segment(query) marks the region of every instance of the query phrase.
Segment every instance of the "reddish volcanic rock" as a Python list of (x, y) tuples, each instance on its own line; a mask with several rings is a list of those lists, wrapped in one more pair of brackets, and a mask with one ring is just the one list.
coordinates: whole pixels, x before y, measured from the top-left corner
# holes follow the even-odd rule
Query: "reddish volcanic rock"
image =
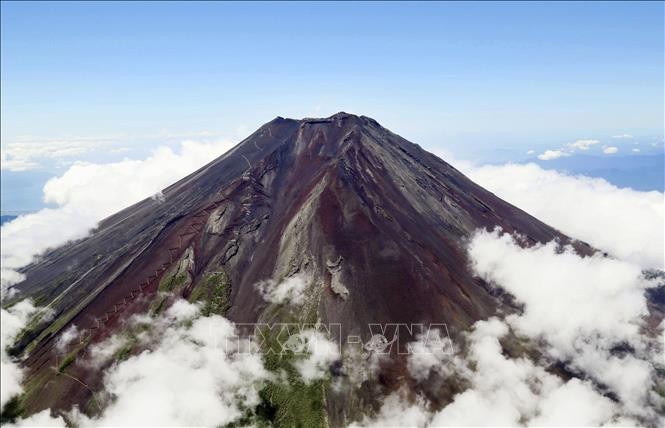
[[(57, 365), (53, 344), (64, 329), (73, 324), (85, 332), (85, 348), (117, 331), (130, 314), (148, 312), (161, 298), (157, 287), (169, 275), (183, 279), (172, 292), (186, 298), (213, 273), (223, 272), (229, 283), (227, 319), (237, 322), (280, 321), (282, 312), (266, 311), (270, 304), (263, 299), (254, 284), (268, 278), (279, 280), (300, 272), (308, 279), (307, 304), (298, 321), (341, 323), (343, 341), (349, 334), (369, 339), (369, 323), (445, 323), (453, 336), (492, 314), (504, 303), (493, 289), (470, 272), (464, 244), (475, 229), (500, 226), (506, 231), (520, 233), (529, 242), (544, 242), (557, 238), (568, 241), (561, 233), (481, 188), (447, 163), (384, 128), (371, 118), (340, 113), (329, 118), (295, 120), (278, 118), (266, 124), (224, 155), (163, 191), (163, 200), (149, 198), (104, 220), (89, 237), (54, 250), (24, 270), (27, 279), (16, 286), (22, 298), (28, 296), (56, 310), (55, 322), (38, 326), (22, 339), (14, 352), (25, 352), (28, 380), (43, 385), (25, 399), (30, 411), (87, 403), (91, 391), (66, 376), (59, 376), (50, 368)], [(394, 388), (404, 373), (403, 363), (388, 367), (376, 382), (387, 388)], [(73, 364), (75, 377), (91, 387), (100, 383), (99, 374)], [(328, 401), (332, 424), (341, 423), (340, 402)]]

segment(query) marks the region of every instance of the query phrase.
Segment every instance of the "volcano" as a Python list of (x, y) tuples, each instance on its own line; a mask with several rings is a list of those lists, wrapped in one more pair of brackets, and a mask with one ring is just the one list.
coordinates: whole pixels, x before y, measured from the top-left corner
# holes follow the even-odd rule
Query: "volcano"
[[(452, 337), (466, 330), (476, 321), (512, 307), (509, 298), (472, 274), (464, 247), (474, 230), (498, 228), (522, 236), (525, 244), (551, 241), (572, 242), (568, 237), (475, 184), (448, 163), (388, 130), (369, 117), (340, 113), (327, 118), (294, 120), (279, 117), (266, 124), (221, 157), (155, 195), (104, 219), (88, 237), (50, 251), (22, 271), (27, 279), (14, 286), (18, 298), (30, 297), (38, 306), (51, 308), (53, 317), (30, 325), (11, 350), (21, 357), (27, 373), (23, 405), (27, 414), (47, 408), (67, 409), (75, 404), (84, 409), (101, 380), (99, 374), (75, 362), (85, 349), (122, 330), (124, 321), (131, 315), (161, 311), (177, 298), (206, 298), (208, 311), (219, 313), (235, 323), (306, 321), (340, 324), (342, 341), (351, 336), (370, 340), (369, 323), (426, 324), (445, 323)], [(308, 278), (304, 307), (295, 313), (266, 301), (255, 284), (268, 279), (278, 281), (298, 275)], [(324, 404), (330, 425), (348, 424), (350, 397), (329, 393)], [(81, 333), (81, 347), (63, 365), (56, 347), (62, 333), (74, 324)], [(373, 387), (391, 390), (403, 383), (404, 364), (398, 358), (373, 380)], [(574, 240), (575, 247), (584, 254), (593, 251), (585, 244)], [(371, 405), (371, 392), (354, 392)]]

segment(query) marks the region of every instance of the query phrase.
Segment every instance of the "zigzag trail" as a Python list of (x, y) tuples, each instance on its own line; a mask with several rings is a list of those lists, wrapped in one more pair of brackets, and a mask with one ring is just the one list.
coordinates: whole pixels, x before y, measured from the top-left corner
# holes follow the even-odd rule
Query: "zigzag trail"
[[(162, 264), (160, 268), (156, 270), (143, 281), (138, 284), (130, 293), (114, 303), (111, 310), (106, 311), (104, 315), (100, 317), (96, 317), (91, 321), (95, 324), (91, 327), (82, 329), (79, 334), (78, 346), (85, 345), (86, 341), (92, 338), (93, 333), (99, 329), (115, 315), (119, 313), (131, 303), (144, 295), (143, 291), (159, 278), (159, 276), (171, 266), (175, 260), (174, 254), (180, 255), (193, 236), (202, 231), (205, 224), (204, 220), (190, 224), (184, 233), (178, 235), (179, 246), (166, 249), (169, 255), (169, 263)], [(228, 199), (226, 197), (213, 202), (194, 215), (193, 218), (202, 218), (207, 215), (208, 216), (222, 203)], [(72, 343), (65, 345), (63, 355), (69, 353)], [(56, 367), (58, 361), (56, 356)]]
[[(184, 233), (178, 234), (178, 246), (169, 248), (167, 250), (169, 257), (169, 262), (163, 264), (143, 281), (139, 283), (130, 293), (114, 303), (111, 310), (105, 312), (103, 316), (93, 318), (93, 326), (82, 329), (79, 333), (79, 340), (77, 346), (84, 346), (88, 340), (90, 340), (95, 332), (101, 328), (113, 317), (140, 297), (144, 296), (144, 290), (149, 287), (152, 283), (159, 279), (161, 274), (167, 270), (177, 259), (175, 256), (181, 255), (184, 250), (194, 237), (196, 235), (202, 232), (207, 220), (214, 210), (218, 208), (222, 203), (230, 199), (224, 197), (211, 203), (192, 216), (195, 219), (200, 219), (189, 225)], [(66, 356), (71, 351), (74, 344), (70, 342), (64, 345), (62, 353), (56, 353), (55, 364), (53, 368), (56, 372), (65, 374), (73, 380), (80, 383), (94, 394), (94, 392), (84, 383), (80, 380), (58, 369), (59, 363), (59, 356)], [(251, 177), (250, 173), (252, 165), (247, 158), (243, 155), (248, 164), (247, 170), (243, 173), (242, 177), (246, 180)], [(78, 353), (74, 356), (74, 360), (89, 353), (87, 346), (82, 353)], [(83, 278), (79, 278), (70, 288), (76, 283)]]

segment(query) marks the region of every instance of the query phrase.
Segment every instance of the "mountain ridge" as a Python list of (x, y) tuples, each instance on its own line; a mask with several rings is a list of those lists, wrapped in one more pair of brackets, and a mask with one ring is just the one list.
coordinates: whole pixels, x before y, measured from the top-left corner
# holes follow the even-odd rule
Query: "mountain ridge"
[[(33, 391), (23, 400), (29, 412), (49, 408), (63, 409), (88, 401), (90, 391), (47, 370), (61, 364), (54, 345), (67, 327), (74, 325), (83, 333), (67, 370), (88, 385), (99, 385), (99, 378), (76, 361), (93, 344), (123, 330), (124, 321), (134, 314), (157, 313), (178, 298), (192, 299), (207, 296), (206, 306), (237, 323), (278, 322), (282, 321), (340, 323), (343, 339), (353, 334), (368, 340), (367, 324), (376, 323), (445, 323), (455, 337), (477, 320), (489, 317), (500, 308), (510, 310), (510, 304), (492, 287), (470, 273), (464, 243), (476, 229), (497, 227), (523, 235), (526, 245), (558, 239), (564, 244), (572, 240), (480, 187), (444, 161), (379, 125), (374, 119), (341, 112), (327, 118), (294, 120), (278, 117), (264, 125), (226, 153), (157, 194), (102, 220), (90, 236), (46, 253), (40, 261), (23, 269), (26, 279), (15, 286), (21, 297), (31, 297), (38, 305), (54, 309), (54, 321), (37, 323), (19, 339), (14, 353), (24, 355), (29, 379), (43, 386)], [(266, 302), (254, 285), (266, 279), (281, 280), (299, 274), (307, 278), (307, 300), (298, 312)], [(403, 359), (388, 365), (375, 387), (389, 390), (396, 387), (405, 370)], [(346, 417), (332, 401), (328, 410), (333, 425), (342, 424)], [(593, 250), (581, 242), (573, 242), (579, 252), (589, 254)]]

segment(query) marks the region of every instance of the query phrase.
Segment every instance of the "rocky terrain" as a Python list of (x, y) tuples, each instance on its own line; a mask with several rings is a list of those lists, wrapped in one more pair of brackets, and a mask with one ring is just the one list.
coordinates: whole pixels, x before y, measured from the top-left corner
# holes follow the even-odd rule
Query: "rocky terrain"
[[(223, 156), (157, 194), (102, 221), (89, 237), (50, 251), (23, 271), (27, 278), (15, 286), (15, 300), (30, 297), (40, 307), (49, 308), (55, 314), (47, 320), (36, 317), (11, 350), (27, 367), (26, 390), (20, 401), (24, 415), (48, 408), (65, 410), (74, 405), (93, 415), (97, 410), (91, 402), (101, 382), (99, 372), (79, 363), (93, 344), (126, 330), (124, 322), (133, 314), (158, 314), (179, 297), (204, 304), (206, 313), (220, 314), (236, 323), (278, 322), (340, 324), (342, 345), (351, 336), (370, 341), (369, 323), (445, 323), (453, 339), (479, 319), (514, 309), (512, 301), (471, 273), (464, 247), (474, 229), (498, 227), (521, 235), (525, 245), (557, 239), (570, 242), (566, 236), (473, 183), (451, 165), (379, 125), (373, 118), (339, 113), (328, 118), (295, 120), (279, 117), (267, 123)], [(328, 380), (304, 387), (301, 400), (285, 400), (285, 392), (275, 388), (265, 391), (262, 415), (271, 422), (291, 427), (290, 417), (313, 424), (345, 425), (368, 408), (376, 407), (375, 391), (389, 392), (404, 385), (431, 396), (432, 402), (442, 402), (456, 390), (453, 383), (439, 396), (404, 379), (405, 360), (396, 354), (382, 363), (378, 374), (344, 391), (332, 390)], [(264, 280), (280, 281), (297, 276), (306, 280), (304, 301), (298, 308), (267, 301), (255, 285)], [(63, 351), (55, 346), (63, 333), (74, 324), (80, 336)], [(347, 376), (355, 363), (344, 357), (331, 371), (331, 378)], [(575, 241), (576, 250), (584, 255), (593, 252), (586, 244)], [(127, 347), (118, 358), (142, 351), (138, 345)]]

